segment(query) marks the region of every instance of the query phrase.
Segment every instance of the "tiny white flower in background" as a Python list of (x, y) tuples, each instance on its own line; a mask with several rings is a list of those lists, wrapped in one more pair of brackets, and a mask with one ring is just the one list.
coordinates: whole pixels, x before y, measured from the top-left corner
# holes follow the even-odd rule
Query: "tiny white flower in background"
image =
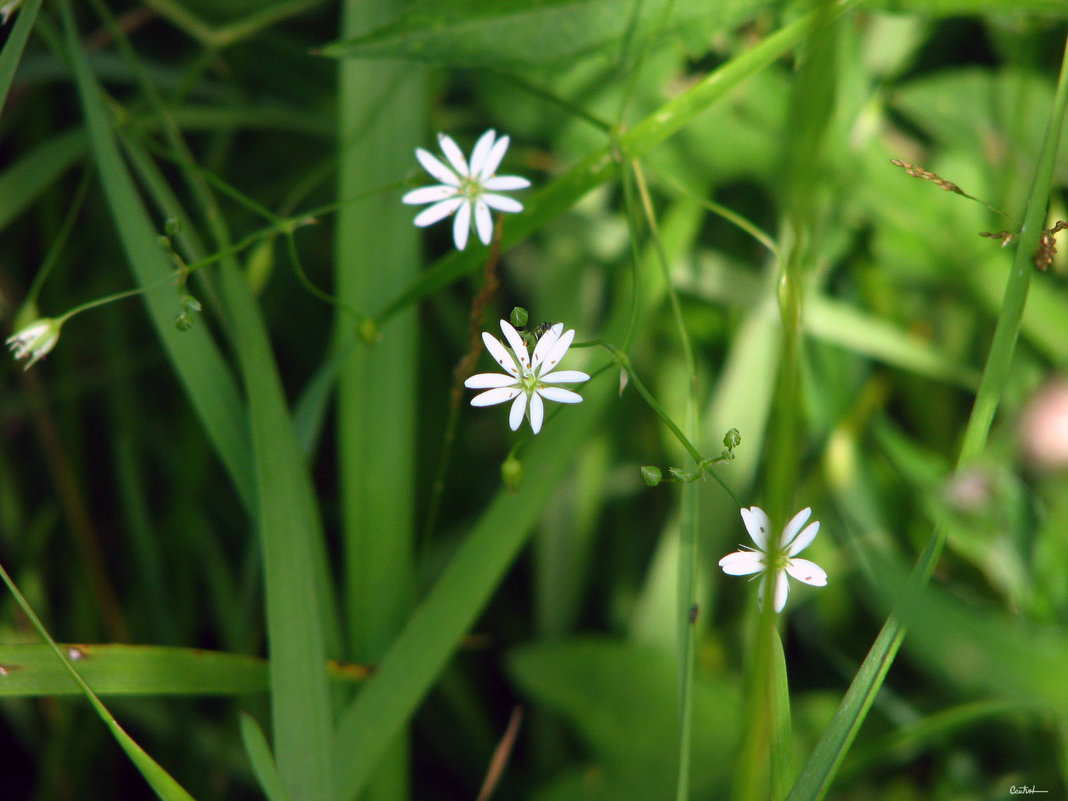
[(444, 134), (438, 134), (439, 145), (448, 162), (421, 148), (416, 148), (416, 156), (422, 165), (440, 184), (412, 190), (403, 196), (402, 202), (411, 205), (432, 204), (417, 215), (412, 222), (419, 227), (426, 227), (454, 214), (453, 237), (457, 249), (464, 251), (473, 225), (483, 245), (490, 243), (493, 227), (490, 208), (505, 212), (520, 212), (524, 207), (517, 201), (496, 192), (522, 189), (530, 186), (530, 181), (519, 176), (495, 176), (510, 142), (508, 135), (498, 138), (491, 128), (476, 141), (469, 163), (453, 139)]
[[(813, 562), (795, 556), (813, 541), (819, 530), (819, 522), (815, 521), (804, 527), (811, 514), (811, 508), (806, 508), (797, 513), (785, 526), (777, 547), (769, 549), (768, 532), (771, 524), (767, 515), (760, 507), (755, 506), (739, 510), (747, 530), (756, 546), (755, 550), (747, 547), (723, 557), (718, 563), (728, 575), (744, 575), (759, 574), (760, 584), (757, 600), (762, 609), (766, 583), (763, 577), (770, 568), (774, 574), (774, 608), (777, 614), (784, 608), (789, 590), (787, 575), (812, 586), (824, 586), (828, 583), (825, 571)], [(774, 551), (773, 564), (769, 566), (767, 562), (770, 549)]]
[(532, 357), (517, 330), (505, 320), (500, 320), (500, 327), (511, 348), (511, 352), (497, 339), (486, 331), (482, 335), (486, 349), (507, 374), (485, 373), (473, 375), (465, 381), (465, 388), (487, 390), (471, 399), (471, 406), (487, 406), (512, 401), (508, 424), (513, 431), (517, 430), (524, 417), (528, 417), (533, 433), (537, 434), (541, 429), (544, 417), (543, 399), (564, 403), (579, 403), (583, 398), (577, 393), (552, 384), (585, 382), (591, 377), (585, 372), (570, 370), (553, 372), (567, 352), (574, 338), (574, 329), (564, 332), (562, 323), (555, 324), (537, 340)]
[(30, 358), (23, 370), (27, 369), (52, 350), (58, 341), (60, 334), (61, 322), (48, 318), (41, 318), (7, 338), (6, 343), (16, 359)]

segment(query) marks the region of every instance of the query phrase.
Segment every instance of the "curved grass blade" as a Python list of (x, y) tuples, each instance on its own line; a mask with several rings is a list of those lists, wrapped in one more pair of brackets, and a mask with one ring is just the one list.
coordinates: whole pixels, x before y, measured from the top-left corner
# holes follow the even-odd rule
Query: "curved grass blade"
[(289, 801), (290, 797), (279, 774), (268, 743), (257, 721), (246, 713), (242, 712), (240, 716), (240, 725), (242, 740), (258, 781), (269, 801)]
[(186, 791), (127, 734), (74, 667), (71, 655), (65, 656), (3, 567), (0, 565), (0, 577), (7, 586), (18, 604), (34, 627), (46, 641), (51, 652), (88, 700), (127, 755), (158, 796), (165, 801), (194, 801), (192, 796)]

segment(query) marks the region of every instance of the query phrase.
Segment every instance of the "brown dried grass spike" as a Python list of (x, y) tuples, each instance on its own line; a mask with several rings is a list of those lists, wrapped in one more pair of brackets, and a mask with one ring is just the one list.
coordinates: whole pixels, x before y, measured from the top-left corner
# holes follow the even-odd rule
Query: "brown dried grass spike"
[(1000, 239), (1002, 248), (1006, 246), (1017, 236), (1016, 232), (1002, 230), (998, 232), (980, 232), (980, 236), (993, 239)]
[(1055, 238), (1057, 233), (1068, 227), (1068, 222), (1062, 220), (1057, 222), (1054, 226), (1043, 231), (1038, 250), (1035, 255), (1034, 259), (1034, 263), (1037, 269), (1044, 272), (1048, 267), (1057, 252)]
[(949, 191), (967, 197), (971, 197), (954, 183), (942, 178), (936, 174), (921, 167), (898, 159), (891, 159), (890, 163), (905, 170), (908, 175), (931, 182), (945, 191)]

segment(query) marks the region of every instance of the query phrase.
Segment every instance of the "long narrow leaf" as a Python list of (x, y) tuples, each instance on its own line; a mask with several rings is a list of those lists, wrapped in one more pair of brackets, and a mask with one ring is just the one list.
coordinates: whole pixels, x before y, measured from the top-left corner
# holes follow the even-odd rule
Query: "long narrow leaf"
[[(268, 662), (257, 657), (202, 649), (136, 645), (94, 644), (60, 644), (60, 649), (77, 663), (79, 673), (98, 695), (152, 696), (169, 695), (234, 695), (265, 692), (269, 689)], [(0, 663), (7, 673), (0, 685), (0, 697), (28, 697), (76, 694), (80, 691), (67, 672), (55, 659), (50, 647), (37, 644), (20, 643), (0, 645)], [(365, 680), (369, 670), (362, 666), (329, 662), (327, 668), (332, 681), (350, 683)]]
[(16, 71), (43, 0), (29, 0), (19, 12), (12, 30), (0, 53), (0, 113), (2, 111)]

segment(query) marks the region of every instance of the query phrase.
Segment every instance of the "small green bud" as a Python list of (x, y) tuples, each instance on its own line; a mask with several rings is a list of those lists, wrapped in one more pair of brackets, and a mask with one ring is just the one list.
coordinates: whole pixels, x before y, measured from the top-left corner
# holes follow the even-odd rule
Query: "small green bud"
[(681, 468), (669, 467), (668, 471), (674, 479), (682, 483), (690, 483), (697, 480), (702, 474), (700, 469), (694, 470), (685, 470)]
[(740, 432), (735, 428), (730, 428), (723, 438), (723, 444), (728, 450), (732, 450), (740, 445), (741, 441)]
[(507, 459), (501, 464), (501, 473), (502, 481), (510, 493), (517, 494), (521, 486), (523, 477), (523, 471), (521, 462), (514, 455), (509, 455)]
[(525, 308), (516, 306), (511, 312), (509, 318), (510, 323), (516, 328), (522, 328), (526, 326), (529, 318), (528, 312)]
[(177, 236), (180, 232), (181, 228), (181, 224), (179, 219), (175, 217), (168, 217), (164, 224), (164, 230), (168, 238)]
[(643, 465), (640, 469), (642, 478), (646, 485), (652, 487), (657, 487), (662, 480), (662, 472), (658, 467), (650, 465)]
[(374, 321), (370, 318), (364, 318), (359, 324), (357, 330), (361, 338), (369, 345), (374, 345), (379, 336), (378, 328)]
[(188, 331), (193, 325), (195, 320), (194, 315), (202, 310), (201, 302), (193, 296), (187, 293), (183, 293), (179, 299), (181, 310), (176, 317), (175, 324), (177, 329), (182, 332)]
[(267, 238), (253, 249), (246, 263), (246, 271), (247, 279), (253, 294), (259, 295), (268, 281), (273, 271), (274, 261), (274, 245), (273, 238)]

